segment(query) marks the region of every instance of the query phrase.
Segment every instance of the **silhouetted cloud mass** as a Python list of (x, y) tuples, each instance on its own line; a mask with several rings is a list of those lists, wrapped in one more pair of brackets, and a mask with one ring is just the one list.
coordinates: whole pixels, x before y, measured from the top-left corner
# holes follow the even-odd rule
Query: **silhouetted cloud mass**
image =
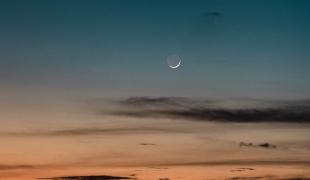
[(162, 98), (139, 97), (137, 98), (131, 98), (118, 101), (121, 107), (114, 111), (104, 112), (112, 115), (132, 117), (143, 118), (167, 118), (188, 120), (205, 121), (230, 122), (241, 122), (245, 123), (256, 122), (275, 122), (298, 123), (310, 123), (310, 105), (309, 101), (298, 102), (298, 101), (283, 103), (279, 103), (275, 102), (273, 106), (259, 107), (243, 107), (231, 108), (215, 106), (216, 102), (215, 100), (205, 100), (207, 101), (183, 98)]
[(44, 178), (36, 178), (38, 179), (42, 179), (59, 180), (109, 180), (126, 179), (133, 179), (129, 177), (112, 176), (108, 176), (104, 175), (102, 176), (68, 176), (60, 177)]
[(254, 144), (252, 143), (240, 142), (239, 145), (241, 147), (254, 147), (269, 148), (273, 149), (277, 148), (277, 146), (269, 143)]

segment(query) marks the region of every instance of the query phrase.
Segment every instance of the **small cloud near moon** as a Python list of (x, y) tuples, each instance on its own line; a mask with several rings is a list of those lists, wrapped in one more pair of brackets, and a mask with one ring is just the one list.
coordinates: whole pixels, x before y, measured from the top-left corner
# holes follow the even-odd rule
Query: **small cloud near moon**
[(204, 16), (211, 17), (209, 16), (218, 17), (224, 15), (220, 12), (216, 11), (208, 11), (210, 12), (206, 12), (205, 11)]

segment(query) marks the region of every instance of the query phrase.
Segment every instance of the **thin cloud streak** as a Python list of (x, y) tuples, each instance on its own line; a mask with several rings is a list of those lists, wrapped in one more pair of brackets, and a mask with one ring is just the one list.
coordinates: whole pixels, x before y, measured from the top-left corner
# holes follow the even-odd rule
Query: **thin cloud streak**
[[(120, 165), (116, 166), (117, 167), (137, 167), (146, 166), (146, 167), (150, 165), (157, 167), (186, 166), (213, 166), (240, 165), (244, 166), (255, 165), (286, 165), (290, 166), (291, 165), (295, 165), (310, 166), (310, 161), (306, 160), (260, 160), (256, 159), (246, 160), (241, 160), (235, 159), (237, 160), (233, 160), (211, 161), (192, 161), (182, 162), (182, 161), (159, 163), (154, 163), (148, 164), (150, 163), (144, 163), (132, 165), (124, 165), (120, 166)], [(101, 163), (93, 164), (83, 164), (83, 165), (75, 163), (65, 163), (61, 164), (40, 164), (36, 165), (24, 164), (15, 165), (7, 164), (0, 164), (0, 170), (10, 170), (27, 169), (31, 170), (32, 169), (56, 169), (72, 167), (107, 167), (106, 163), (102, 164)], [(108, 166), (111, 167), (115, 167), (115, 166)]]
[(183, 162), (177, 163), (179, 162), (173, 163), (157, 164), (157, 166), (210, 166), (219, 165), (217, 166), (226, 165), (270, 165), (297, 165), (310, 166), (310, 161), (304, 160), (281, 160), (257, 160), (227, 160), (223, 161), (205, 161), (197, 162), (199, 161), (187, 162)]
[(273, 122), (296, 123), (310, 123), (310, 107), (308, 101), (304, 101), (304, 105), (300, 102), (293, 102), (283, 105), (276, 104), (272, 107), (264, 108), (257, 108), (253, 107), (249, 108), (229, 108), (214, 106), (213, 107), (211, 101), (206, 102), (192, 99), (176, 98), (155, 98), (143, 97), (141, 98), (130, 98), (125, 100), (121, 100), (118, 102), (121, 106), (118, 110), (103, 112), (111, 115), (131, 117), (142, 118), (164, 118), (179, 119), (197, 121), (235, 122), (247, 123), (264, 122)]
[(133, 179), (129, 177), (112, 176), (103, 175), (101, 176), (68, 176), (60, 177), (44, 178), (35, 178), (38, 179), (42, 179), (59, 180), (115, 180), (120, 179), (118, 180), (125, 179)]
[(11, 170), (26, 169), (36, 169), (36, 167), (31, 165), (20, 165), (16, 164), (14, 165), (4, 164), (0, 164), (0, 170)]
[(54, 137), (61, 136), (76, 136), (97, 135), (106, 135), (113, 134), (111, 135), (120, 134), (136, 134), (143, 133), (141, 134), (154, 133), (184, 133), (186, 132), (182, 130), (170, 129), (161, 128), (143, 127), (137, 127), (135, 128), (106, 128), (108, 129), (100, 128), (85, 128), (69, 129), (50, 131), (31, 131), (11, 132), (0, 132), (1, 137), (2, 136), (15, 136), (22, 137), (35, 136), (33, 137), (39, 136), (37, 137), (44, 136), (56, 136)]

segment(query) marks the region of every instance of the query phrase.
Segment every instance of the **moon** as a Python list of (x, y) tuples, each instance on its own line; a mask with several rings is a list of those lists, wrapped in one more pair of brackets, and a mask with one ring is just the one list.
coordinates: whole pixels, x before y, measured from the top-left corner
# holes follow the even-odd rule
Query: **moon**
[(174, 54), (170, 55), (167, 57), (167, 62), (169, 67), (173, 69), (175, 69), (181, 66), (181, 59), (178, 55)]

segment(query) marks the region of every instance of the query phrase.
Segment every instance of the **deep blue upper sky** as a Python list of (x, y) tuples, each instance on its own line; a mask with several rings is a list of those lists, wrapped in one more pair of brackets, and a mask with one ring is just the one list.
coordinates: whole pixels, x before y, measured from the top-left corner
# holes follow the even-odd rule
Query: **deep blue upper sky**
[[(310, 1), (304, 0), (201, 0), (97, 0), (85, 1), (71, 0), (0, 0), (0, 88), (20, 90), (67, 91), (95, 94), (106, 96), (132, 96), (147, 95), (170, 96), (226, 97), (310, 98)], [(166, 57), (171, 54), (178, 54), (182, 59), (183, 63), (180, 69), (172, 70), (166, 64)]]

